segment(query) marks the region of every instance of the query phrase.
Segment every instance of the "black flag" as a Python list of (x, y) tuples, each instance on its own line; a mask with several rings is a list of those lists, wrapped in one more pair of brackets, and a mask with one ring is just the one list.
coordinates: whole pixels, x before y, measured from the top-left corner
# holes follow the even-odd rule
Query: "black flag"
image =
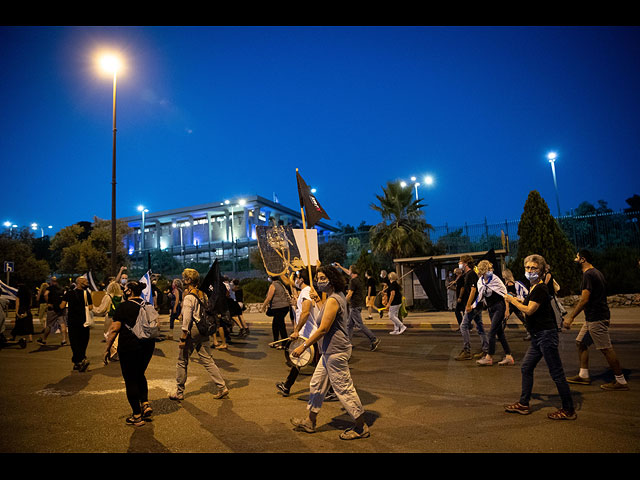
[(301, 209), (303, 206), (306, 217), (306, 228), (312, 228), (321, 218), (331, 219), (319, 203), (314, 195), (312, 194), (310, 189), (297, 171), (296, 171), (298, 190)]
[(216, 259), (212, 265), (209, 271), (201, 283), (200, 290), (204, 291), (209, 298), (209, 304), (214, 307), (215, 312), (222, 314), (227, 310), (226, 298), (227, 294), (227, 289), (220, 271), (218, 258)]

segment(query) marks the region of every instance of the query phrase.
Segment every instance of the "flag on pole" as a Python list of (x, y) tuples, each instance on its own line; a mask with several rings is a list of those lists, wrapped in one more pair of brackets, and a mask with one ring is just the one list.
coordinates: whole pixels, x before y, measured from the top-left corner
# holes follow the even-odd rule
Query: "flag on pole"
[(99, 291), (98, 287), (96, 285), (92, 276), (91, 271), (90, 270), (89, 272), (83, 275), (87, 279), (89, 283), (88, 290), (91, 291)]
[(11, 287), (0, 280), (0, 297), (10, 300), (13, 300), (17, 298), (17, 294), (18, 290), (17, 288)]
[(319, 203), (315, 196), (312, 194), (310, 189), (297, 171), (296, 171), (298, 190), (301, 209), (303, 206), (306, 218), (306, 228), (313, 228), (318, 221), (323, 218), (330, 220), (330, 218), (326, 212)]
[(213, 307), (214, 312), (221, 315), (225, 314), (228, 310), (227, 301), (228, 290), (224, 284), (224, 280), (220, 271), (219, 261), (217, 258), (211, 266), (209, 271), (200, 284), (199, 289), (206, 293), (209, 298), (209, 302)]
[(145, 282), (146, 286), (141, 295), (141, 296), (146, 303), (153, 305), (153, 292), (151, 284), (151, 279), (150, 277), (151, 271), (147, 271), (144, 276), (140, 278), (140, 282)]

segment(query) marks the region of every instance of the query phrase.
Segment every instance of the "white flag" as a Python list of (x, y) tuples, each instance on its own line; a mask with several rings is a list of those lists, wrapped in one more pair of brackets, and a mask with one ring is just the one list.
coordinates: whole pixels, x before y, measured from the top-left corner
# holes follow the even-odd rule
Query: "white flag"
[(140, 282), (146, 283), (146, 286), (141, 295), (141, 296), (146, 303), (153, 305), (153, 291), (151, 286), (150, 271), (148, 271), (142, 278), (141, 276)]
[(7, 299), (12, 300), (17, 298), (17, 294), (18, 290), (17, 288), (11, 287), (0, 280), (0, 296)]

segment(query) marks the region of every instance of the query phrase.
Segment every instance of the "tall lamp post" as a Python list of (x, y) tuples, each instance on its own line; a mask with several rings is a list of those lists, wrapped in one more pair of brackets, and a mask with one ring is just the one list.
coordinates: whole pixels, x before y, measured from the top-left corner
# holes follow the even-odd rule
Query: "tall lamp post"
[(561, 214), (559, 199), (559, 196), (557, 183), (556, 176), (555, 165), (555, 161), (558, 155), (554, 152), (550, 152), (547, 156), (552, 168), (552, 172), (555, 190), (557, 207), (558, 213), (558, 218)]
[(136, 208), (142, 213), (141, 232), (141, 239), (140, 250), (143, 251), (145, 247), (145, 215), (149, 210), (144, 207), (144, 206), (141, 205)]
[(120, 66), (120, 62), (118, 58), (112, 55), (106, 55), (101, 58), (101, 65), (104, 71), (113, 74), (113, 129), (112, 152), (112, 206), (111, 243), (111, 270), (112, 276), (116, 277), (118, 269), (117, 267), (116, 230), (116, 130), (116, 98), (117, 72)]

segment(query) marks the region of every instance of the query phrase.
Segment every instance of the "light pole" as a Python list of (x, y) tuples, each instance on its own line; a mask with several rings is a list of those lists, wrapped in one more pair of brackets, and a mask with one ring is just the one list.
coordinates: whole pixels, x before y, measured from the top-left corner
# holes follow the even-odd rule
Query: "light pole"
[(140, 250), (143, 251), (145, 247), (145, 215), (149, 210), (144, 207), (144, 206), (141, 205), (136, 208), (142, 213), (141, 232), (141, 239)]
[(113, 107), (112, 105), (113, 127), (112, 154), (112, 203), (111, 248), (111, 272), (114, 278), (117, 274), (116, 237), (116, 130), (116, 98), (117, 72), (120, 67), (120, 60), (113, 55), (104, 55), (101, 59), (101, 65), (104, 71), (113, 74)]
[(556, 199), (558, 214), (558, 218), (561, 214), (558, 189), (556, 177), (555, 166), (555, 161), (558, 155), (554, 152), (550, 152), (547, 156), (552, 168), (552, 172), (555, 190), (556, 195)]

